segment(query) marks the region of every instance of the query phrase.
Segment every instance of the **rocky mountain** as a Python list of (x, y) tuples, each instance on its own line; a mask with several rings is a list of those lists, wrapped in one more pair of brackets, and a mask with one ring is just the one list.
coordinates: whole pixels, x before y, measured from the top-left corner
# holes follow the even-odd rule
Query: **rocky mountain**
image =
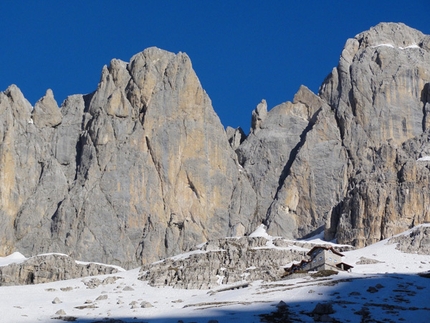
[[(417, 162), (418, 158), (430, 154), (428, 122), (430, 71), (430, 37), (402, 24), (382, 23), (346, 41), (339, 63), (324, 81), (317, 96), (302, 86), (292, 102), (280, 105), (267, 113), (238, 149), (239, 160), (248, 174), (256, 191), (261, 214), (266, 212), (266, 220), (271, 234), (298, 237), (304, 236), (319, 228), (325, 230), (327, 240), (337, 238), (339, 243), (348, 243), (361, 247), (402, 232), (416, 224), (430, 221), (429, 206), (429, 166), (427, 161)], [(255, 114), (260, 115), (257, 108)]]
[(109, 67), (104, 67), (99, 85), (93, 94), (69, 96), (59, 109), (51, 91), (36, 103), (34, 110), (15, 85), (0, 94), (1, 134), (0, 192), (1, 254), (6, 255), (16, 250), (28, 255), (54, 251), (68, 254), (77, 259), (84, 259), (131, 267), (177, 253), (207, 239), (229, 235), (242, 235), (251, 230), (255, 205), (254, 192), (244, 173), (240, 173), (235, 154), (229, 144), (224, 130), (193, 70), (188, 56), (182, 53), (176, 55), (156, 48), (150, 48), (132, 57), (129, 63), (113, 59)]
[(200, 243), (225, 237), (248, 235), (263, 221), (271, 234), (296, 239), (324, 229), (327, 239), (337, 238), (339, 242), (363, 246), (391, 236), (412, 226), (429, 221), (429, 164), (416, 160), (430, 153), (429, 139), (430, 83), (430, 36), (401, 24), (383, 23), (348, 40), (342, 52), (339, 63), (325, 80), (317, 95), (302, 85), (293, 100), (268, 110), (264, 99), (253, 112), (250, 132), (248, 136), (240, 129), (224, 129), (197, 77), (186, 53), (173, 54), (153, 47), (133, 56), (128, 63), (114, 59), (103, 71), (97, 88), (92, 94), (69, 96), (59, 108), (51, 90), (32, 107), (14, 84), (0, 95), (0, 257), (18, 251), (28, 256), (48, 252), (61, 252), (78, 259), (114, 264), (129, 268), (182, 252)]

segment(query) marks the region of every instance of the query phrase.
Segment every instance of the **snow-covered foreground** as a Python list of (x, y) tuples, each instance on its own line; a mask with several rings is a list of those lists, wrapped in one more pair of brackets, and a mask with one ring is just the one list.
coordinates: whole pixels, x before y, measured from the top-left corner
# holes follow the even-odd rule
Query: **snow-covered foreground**
[[(137, 279), (139, 269), (124, 271), (115, 274), (95, 277), (106, 283), (94, 288), (88, 288), (91, 277), (37, 285), (5, 287), (0, 287), (0, 322), (58, 322), (75, 320), (75, 322), (207, 322), (214, 320), (221, 322), (259, 322), (263, 318), (258, 315), (276, 311), (280, 301), (286, 302), (287, 308), (282, 321), (270, 321), (271, 316), (265, 317), (266, 321), (275, 322), (315, 322), (312, 312), (318, 303), (331, 303), (334, 313), (328, 315), (337, 322), (363, 322), (367, 320), (374, 322), (428, 322), (430, 317), (430, 279), (416, 275), (430, 270), (430, 255), (405, 254), (395, 249), (395, 245), (383, 241), (366, 248), (345, 253), (345, 262), (354, 266), (352, 273), (343, 272), (333, 276), (316, 278), (310, 276), (267, 283), (259, 281), (253, 282), (247, 287), (233, 290), (221, 291), (225, 286), (220, 286), (219, 291), (214, 293), (207, 290), (181, 290), (168, 287), (155, 288)], [(23, 261), (21, 256), (15, 254), (7, 259), (0, 258), (0, 265), (13, 261)], [(368, 259), (379, 261), (373, 264), (358, 264), (362, 262), (373, 262)]]

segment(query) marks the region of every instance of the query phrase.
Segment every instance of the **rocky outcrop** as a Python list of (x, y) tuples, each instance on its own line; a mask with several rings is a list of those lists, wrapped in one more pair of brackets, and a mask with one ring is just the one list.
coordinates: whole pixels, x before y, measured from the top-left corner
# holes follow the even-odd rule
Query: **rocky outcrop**
[(240, 146), (240, 145), (246, 138), (246, 136), (243, 130), (239, 127), (235, 129), (231, 127), (227, 126), (226, 129), (226, 134), (229, 142), (234, 151), (235, 150)]
[(171, 286), (176, 288), (195, 289), (208, 289), (215, 288), (223, 284), (230, 284), (248, 282), (259, 280), (270, 281), (279, 280), (284, 272), (283, 266), (293, 261), (301, 261), (308, 251), (300, 251), (286, 246), (282, 248), (267, 247), (268, 240), (262, 237), (243, 237), (239, 238), (222, 239), (208, 242), (188, 255), (170, 258), (142, 267), (140, 273), (139, 279), (148, 281), (150, 285), (159, 287), (164, 286)]
[(411, 230), (410, 234), (401, 234), (389, 239), (387, 243), (393, 244), (397, 244), (396, 248), (406, 253), (430, 255), (430, 225), (421, 225)]
[(54, 98), (52, 90), (48, 89), (46, 95), (37, 102), (36, 103), (34, 108), (32, 112), (32, 120), (36, 126), (36, 127), (40, 128), (49, 127), (56, 127), (61, 123), (62, 119), (62, 115), (56, 102)]
[(65, 255), (54, 254), (48, 255), (41, 255), (30, 258), (23, 262), (10, 264), (6, 266), (0, 266), (0, 286), (7, 286), (33, 284), (46, 283), (55, 281), (71, 279), (90, 276), (110, 274), (118, 272), (117, 268), (105, 265), (92, 263), (82, 264)]

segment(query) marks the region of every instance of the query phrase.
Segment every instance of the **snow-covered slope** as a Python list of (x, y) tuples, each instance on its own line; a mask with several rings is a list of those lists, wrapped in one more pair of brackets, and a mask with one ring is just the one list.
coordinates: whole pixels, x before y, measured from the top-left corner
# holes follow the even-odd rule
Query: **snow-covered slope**
[[(308, 276), (268, 283), (260, 281), (253, 282), (246, 287), (232, 290), (223, 290), (227, 285), (211, 290), (190, 290), (174, 289), (170, 287), (156, 288), (149, 286), (147, 282), (138, 280), (139, 268), (110, 275), (84, 278), (44, 284), (24, 286), (0, 287), (0, 322), (58, 322), (75, 319), (76, 322), (149, 322), (207, 322), (214, 320), (221, 322), (259, 322), (263, 319), (267, 322), (275, 322), (271, 313), (276, 311), (278, 317), (295, 322), (314, 322), (314, 319), (326, 319), (330, 317), (333, 322), (361, 322), (367, 319), (377, 322), (427, 322), (430, 315), (430, 279), (417, 275), (430, 270), (430, 255), (405, 254), (396, 249), (396, 245), (383, 241), (366, 248), (345, 252), (344, 261), (354, 266), (352, 273), (344, 272), (328, 277), (314, 277)], [(21, 261), (23, 257), (15, 253), (9, 260)], [(261, 228), (255, 234), (270, 238)], [(320, 309), (315, 310), (318, 303), (327, 304)], [(0, 264), (5, 264), (8, 259), (0, 258)], [(305, 241), (320, 243), (319, 239)]]

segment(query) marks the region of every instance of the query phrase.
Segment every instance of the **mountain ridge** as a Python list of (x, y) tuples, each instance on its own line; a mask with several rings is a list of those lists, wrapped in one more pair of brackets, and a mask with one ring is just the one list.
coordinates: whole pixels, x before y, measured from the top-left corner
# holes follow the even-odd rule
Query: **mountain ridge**
[(286, 102), (268, 111), (264, 100), (253, 111), (250, 135), (246, 136), (239, 130), (225, 131), (194, 71), (189, 57), (183, 53), (174, 54), (153, 47), (133, 56), (128, 63), (113, 58), (109, 66), (103, 67), (99, 84), (93, 94), (68, 96), (59, 110), (51, 90), (32, 107), (18, 88), (13, 85), (0, 94), (0, 198), (2, 202), (0, 209), (0, 257), (18, 251), (28, 255), (50, 252), (61, 252), (80, 259), (114, 264), (128, 268), (147, 263), (188, 250), (198, 243), (229, 236), (247, 236), (262, 222), (268, 225), (269, 234), (292, 238), (304, 237), (324, 228), (326, 238), (361, 247), (386, 238), (417, 224), (430, 221), (430, 213), (427, 209), (430, 177), (428, 165), (415, 160), (430, 153), (428, 141), (428, 112), (430, 108), (430, 37), (402, 24), (382, 23), (346, 42), (337, 66), (322, 83), (318, 96), (302, 85), (291, 103)]

